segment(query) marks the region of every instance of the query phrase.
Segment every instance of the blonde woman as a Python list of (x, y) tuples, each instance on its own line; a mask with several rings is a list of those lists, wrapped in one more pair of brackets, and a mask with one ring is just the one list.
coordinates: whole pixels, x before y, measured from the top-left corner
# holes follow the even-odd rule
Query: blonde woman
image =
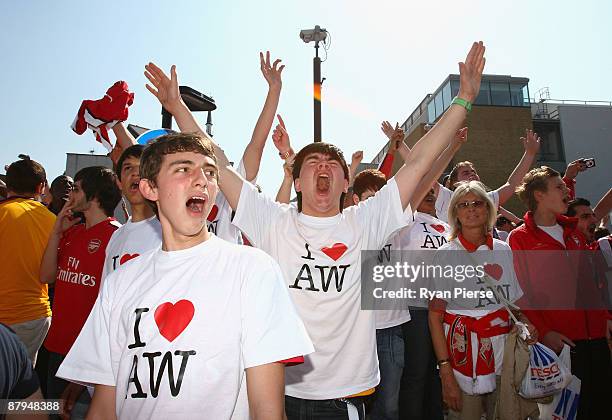
[[(504, 341), (512, 326), (503, 303), (503, 298), (512, 303), (523, 295), (514, 271), (511, 250), (505, 242), (492, 238), (491, 232), (496, 220), (495, 205), (487, 193), (483, 184), (477, 181), (469, 181), (458, 186), (451, 197), (448, 214), (450, 228), (449, 243), (438, 249), (433, 266), (453, 267), (451, 277), (438, 277), (433, 280), (437, 291), (448, 290), (453, 294), (435, 298), (430, 301), (429, 323), (431, 334), (441, 376), (443, 400), (450, 407), (449, 419), (480, 420), (484, 406), (488, 420), (493, 418), (503, 356)], [(524, 316), (516, 310), (515, 314), (520, 321), (526, 323), (531, 335), (529, 343), (537, 342), (537, 332)], [(455, 287), (482, 293), (480, 297), (458, 296), (454, 294)], [(473, 276), (468, 276), (467, 266), (474, 266)]]

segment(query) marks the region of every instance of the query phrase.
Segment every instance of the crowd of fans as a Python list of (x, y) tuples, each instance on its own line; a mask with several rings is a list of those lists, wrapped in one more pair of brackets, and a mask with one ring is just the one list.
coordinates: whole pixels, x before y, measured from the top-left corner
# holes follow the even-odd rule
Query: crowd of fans
[[(251, 139), (235, 169), (217, 143), (207, 136), (180, 97), (175, 66), (168, 75), (153, 63), (144, 66), (149, 90), (175, 119), (181, 132), (162, 135), (146, 145), (138, 144), (120, 120), (96, 129), (106, 139), (111, 128), (117, 138), (111, 157), (115, 168), (86, 167), (71, 177), (60, 175), (49, 185), (44, 167), (26, 155), (7, 166), (0, 210), (0, 253), (5, 258), (0, 278), (0, 399), (60, 399), (65, 402), (57, 417), (103, 419), (119, 418), (306, 419), (451, 419), (538, 418), (537, 404), (523, 400), (519, 408), (501, 402), (500, 389), (511, 380), (502, 376), (506, 338), (519, 332), (516, 321), (526, 329), (525, 344), (542, 343), (559, 354), (565, 345), (571, 346), (571, 371), (582, 380), (578, 419), (604, 419), (611, 377), (610, 340), (612, 321), (608, 307), (547, 309), (521, 304), (527, 296), (558, 287), (558, 272), (575, 270), (569, 255), (554, 271), (543, 259), (543, 251), (582, 251), (603, 256), (612, 267), (612, 237), (606, 227), (612, 204), (612, 192), (608, 192), (595, 206), (580, 196), (579, 173), (587, 169), (583, 158), (570, 163), (563, 176), (549, 167), (533, 167), (542, 140), (528, 128), (522, 140), (525, 152), (503, 186), (486, 188), (471, 161), (458, 162), (445, 177), (444, 172), (469, 136), (464, 120), (478, 94), (485, 60), (483, 43), (474, 43), (460, 70), (460, 92), (446, 112), (410, 150), (401, 129), (384, 120), (381, 127), (390, 145), (381, 167), (357, 172), (364, 153), (354, 152), (349, 166), (339, 148), (327, 143), (311, 143), (296, 153), (281, 115), (271, 137), (283, 163), (284, 180), (273, 200), (255, 185), (264, 147), (277, 114), (284, 66), (268, 54), (260, 56), (261, 71), (270, 88)], [(415, 299), (406, 305), (374, 311), (362, 309), (362, 250), (403, 251), (427, 264), (461, 264), (485, 254), (499, 272), (487, 272), (485, 283), (494, 279), (506, 292), (502, 303), (492, 300), (477, 309), (447, 298)], [(578, 295), (607, 288), (606, 269), (594, 263), (586, 269), (581, 265)], [(517, 193), (528, 210), (521, 219), (501, 206)], [(112, 217), (122, 198), (129, 204), (129, 218), (123, 226)], [(405, 163), (396, 174), (390, 172), (397, 157)], [(82, 107), (78, 114), (86, 120), (89, 109)], [(125, 110), (134, 96), (125, 95)]]

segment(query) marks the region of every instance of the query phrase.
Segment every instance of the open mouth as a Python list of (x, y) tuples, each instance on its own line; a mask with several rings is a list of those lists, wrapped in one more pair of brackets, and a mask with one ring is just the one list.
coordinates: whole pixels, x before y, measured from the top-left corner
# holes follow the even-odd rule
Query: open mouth
[(330, 190), (331, 182), (329, 175), (325, 174), (321, 174), (317, 176), (316, 184), (317, 192), (321, 193), (325, 193), (329, 191)]
[(139, 182), (135, 182), (131, 184), (130, 183), (129, 190), (131, 192), (135, 192), (139, 191)]
[(194, 196), (190, 198), (189, 198), (186, 203), (186, 207), (193, 213), (197, 214), (201, 214), (203, 213), (206, 202), (206, 198), (201, 196)]

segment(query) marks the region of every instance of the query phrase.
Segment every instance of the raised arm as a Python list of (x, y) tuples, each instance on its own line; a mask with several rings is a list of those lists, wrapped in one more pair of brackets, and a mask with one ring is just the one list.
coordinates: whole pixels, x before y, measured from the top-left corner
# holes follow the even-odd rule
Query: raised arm
[(135, 138), (131, 134), (127, 129), (123, 122), (119, 122), (113, 126), (112, 129), (117, 139), (117, 143), (124, 149), (136, 144)]
[(525, 137), (521, 137), (524, 148), (524, 154), (505, 184), (497, 189), (500, 205), (507, 201), (515, 193), (516, 189), (530, 169), (536, 157), (540, 147), (540, 137), (533, 130), (525, 129)]
[[(432, 129), (425, 134), (416, 144), (409, 155), (405, 164), (395, 176), (399, 188), (402, 204), (405, 209), (409, 204), (417, 186), (423, 177), (430, 169), (437, 158), (449, 144), (455, 133), (461, 126), (467, 114), (466, 108), (457, 104), (452, 104)], [(482, 42), (473, 44), (464, 63), (459, 63), (460, 77), (460, 84), (458, 97), (471, 103), (479, 93), (481, 78), (485, 63), (484, 54), (485, 48)]]
[(391, 175), (395, 154), (399, 147), (400, 143), (405, 144), (403, 143), (404, 133), (402, 130), (397, 122), (394, 129), (388, 121), (383, 121), (381, 124), (381, 129), (389, 140), (389, 147), (385, 156), (378, 169), (389, 179)]
[(503, 216), (510, 221), (516, 224), (524, 222), (520, 218), (513, 213), (499, 205), (498, 209), (498, 213)]
[(292, 172), (293, 164), (294, 159), (295, 155), (291, 155), (285, 160), (283, 165), (284, 175), (283, 180), (276, 197), (275, 201), (281, 203), (285, 204), (289, 204), (292, 190), (293, 182)]
[(282, 85), (281, 74), (285, 66), (280, 64), (282, 60), (276, 59), (271, 65), (270, 60), (270, 52), (267, 51), (264, 60), (264, 55), (260, 51), (260, 67), (263, 75), (269, 86), (267, 96), (262, 110), (256, 124), (250, 141), (245, 150), (242, 158), (246, 175), (246, 180), (251, 181), (255, 179), (258, 173), (265, 144), (270, 131), (279, 102)]
[(601, 199), (593, 209), (595, 216), (598, 220), (598, 224), (606, 215), (608, 215), (612, 209), (612, 189), (609, 189), (608, 191)]
[(278, 151), (280, 156), (284, 161), (283, 167), (284, 171), (284, 177), (276, 197), (276, 202), (288, 204), (289, 203), (293, 184), (292, 169), (295, 153), (291, 147), (289, 135), (284, 122), (280, 114), (277, 115), (279, 122), (275, 128), (272, 135), (273, 143)]
[(358, 168), (363, 159), (363, 151), (360, 150), (353, 153), (350, 166), (349, 169), (349, 187), (352, 187), (354, 182), (355, 177), (357, 173)]
[(440, 156), (434, 163), (432, 167), (426, 175), (422, 179), (418, 185), (410, 202), (412, 208), (415, 209), (425, 197), (434, 183), (435, 183), (438, 189), (440, 185), (436, 182), (450, 162), (453, 157), (467, 140), (468, 128), (464, 126), (453, 135), (453, 139)]
[(145, 75), (151, 84), (146, 84), (146, 88), (156, 97), (164, 108), (172, 114), (179, 127), (182, 132), (196, 133), (210, 140), (213, 146), (219, 169), (219, 185), (230, 206), (235, 210), (237, 206), (244, 179), (233, 170), (225, 153), (206, 133), (201, 127), (180, 96), (176, 66), (171, 66), (171, 77), (169, 77), (157, 66), (153, 63), (149, 63), (145, 68)]

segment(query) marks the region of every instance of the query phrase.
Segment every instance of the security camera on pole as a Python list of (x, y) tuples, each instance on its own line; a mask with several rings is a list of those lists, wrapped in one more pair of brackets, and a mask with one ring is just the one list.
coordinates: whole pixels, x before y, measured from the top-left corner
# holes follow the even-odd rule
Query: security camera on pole
[(327, 31), (316, 24), (315, 29), (301, 30), (300, 33), (300, 38), (306, 43), (314, 41), (315, 43), (315, 56), (313, 60), (314, 92), (314, 142), (320, 142), (322, 137), (321, 131), (321, 87), (322, 83), (321, 76), (321, 60), (318, 53), (319, 51), (319, 44), (322, 40), (324, 43), (327, 36)]

